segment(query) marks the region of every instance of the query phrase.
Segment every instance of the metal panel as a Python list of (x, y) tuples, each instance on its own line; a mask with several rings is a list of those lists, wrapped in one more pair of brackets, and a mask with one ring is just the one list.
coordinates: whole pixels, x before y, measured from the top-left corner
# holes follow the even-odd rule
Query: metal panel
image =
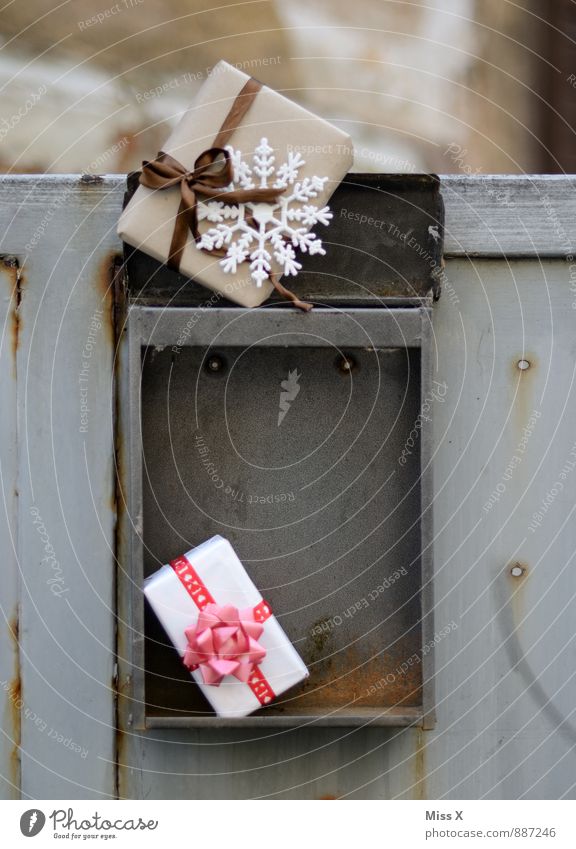
[[(433, 407), (435, 438), (433, 443), (436, 579), (435, 583), (437, 727), (433, 730), (358, 729), (352, 733), (328, 729), (303, 729), (278, 738), (237, 729), (206, 731), (158, 729), (126, 745), (123, 793), (201, 798), (290, 797), (346, 796), (364, 798), (574, 798), (573, 709), (576, 690), (570, 657), (573, 647), (573, 536), (571, 519), (576, 492), (576, 478), (569, 480), (564, 493), (533, 534), (528, 527), (573, 449), (574, 314), (567, 265), (562, 261), (508, 263), (501, 261), (447, 262), (447, 280), (453, 292), (433, 310), (435, 351), (430, 366), (445, 395)], [(528, 451), (506, 484), (506, 497), (488, 512), (483, 508), (505, 473), (535, 406), (541, 413)], [(509, 570), (518, 559), (528, 569), (516, 579)], [(146, 752), (147, 769), (163, 773), (159, 783), (151, 771), (136, 772)], [(516, 364), (525, 356), (532, 365), (524, 374)]]
[[(449, 262), (447, 272), (459, 302), (443, 299), (433, 313), (439, 378), (447, 383), (445, 402), (434, 411), (436, 630), (454, 618), (458, 628), (438, 642), (436, 654), (437, 728), (426, 734), (427, 795), (431, 798), (575, 798), (576, 751), (573, 746), (576, 729), (574, 509), (576, 503), (575, 436), (576, 394), (574, 390), (576, 319), (568, 265), (562, 261), (501, 261)], [(517, 365), (523, 360), (530, 364), (526, 370)], [(520, 563), (517, 577), (511, 570)]]
[(303, 346), (328, 347), (340, 350), (341, 346), (360, 347), (367, 349), (378, 347), (420, 347), (422, 340), (422, 311), (414, 308), (388, 310), (384, 309), (316, 309), (304, 316), (290, 307), (279, 308), (275, 307), (248, 310), (237, 308), (220, 309), (152, 308), (132, 307), (131, 312), (139, 312), (142, 343), (157, 347), (168, 346), (179, 348), (192, 344), (200, 346), (217, 346), (257, 345), (269, 347)]
[[(337, 351), (306, 348), (226, 348), (227, 365), (216, 379), (205, 371), (206, 349), (185, 348), (175, 362), (170, 349), (146, 356), (143, 369), (143, 429), (145, 480), (144, 530), (146, 574), (218, 531), (228, 537), (311, 671), (311, 678), (244, 723), (283, 716), (320, 718), (338, 713), (344, 725), (351, 716), (377, 721), (385, 708), (402, 718), (403, 708), (421, 705), (421, 678), (418, 666), (410, 670), (393, 684), (368, 691), (420, 648), (419, 575), (419, 518), (418, 457), (400, 468), (395, 462), (420, 410), (418, 361), (404, 350), (375, 354), (353, 351), (357, 369), (352, 377), (339, 372)], [(147, 623), (148, 714), (210, 720), (210, 711), (152, 615)], [(301, 392), (284, 429), (277, 428), (280, 384), (294, 368), (301, 376)], [(207, 476), (203, 453), (207, 451), (217, 470)], [(392, 578), (387, 592), (377, 593), (379, 583)], [(191, 392), (198, 393), (198, 404), (191, 400)]]
[[(114, 796), (114, 664), (113, 571), (114, 514), (112, 392), (113, 341), (109, 284), (116, 239), (110, 226), (110, 210), (118, 207), (119, 198), (103, 180), (92, 182), (77, 177), (48, 180), (41, 178), (22, 180), (3, 178), (1, 184), (0, 230), (5, 247), (18, 258), (24, 277), (18, 312), (17, 388), (18, 400), (18, 554), (21, 575), (20, 620), (21, 697), (19, 719), (21, 726), (21, 795), (39, 798), (93, 798)], [(90, 408), (83, 420), (83, 401)]]
[[(576, 240), (576, 196), (574, 192), (575, 178), (568, 175), (477, 175), (473, 177), (451, 174), (440, 176), (440, 194), (444, 203), (446, 219), (444, 253), (449, 256), (567, 256)], [(0, 185), (5, 211), (10, 203), (12, 210), (25, 200), (29, 207), (50, 209), (58, 197), (70, 214), (76, 214), (78, 202), (89, 186), (91, 202), (102, 216), (107, 216), (111, 235), (115, 227), (126, 182), (124, 174), (81, 178), (73, 175), (1, 175)], [(342, 286), (332, 286), (325, 292), (330, 298), (343, 293)], [(24, 244), (12, 227), (10, 244)], [(150, 286), (154, 286), (154, 273), (142, 274)], [(2, 251), (9, 254), (8, 242), (5, 238)], [(11, 216), (6, 216), (6, 226), (10, 226)], [(204, 302), (211, 296), (206, 290)], [(426, 259), (424, 250), (421, 259)], [(115, 247), (121, 248), (116, 240)]]
[[(137, 798), (311, 798), (341, 796), (361, 798), (575, 798), (573, 631), (573, 509), (576, 483), (572, 471), (545, 513), (542, 505), (570, 454), (574, 440), (574, 299), (567, 262), (537, 260), (538, 253), (561, 257), (576, 240), (573, 178), (445, 178), (442, 190), (446, 205), (448, 250), (454, 255), (518, 253), (534, 258), (526, 262), (448, 260), (444, 296), (434, 310), (433, 376), (448, 387), (444, 400), (434, 406), (435, 437), (433, 441), (437, 634), (458, 615), (457, 628), (438, 639), (435, 656), (438, 725), (435, 730), (371, 728), (227, 729), (154, 729), (142, 734), (130, 730), (118, 736), (119, 795)], [(125, 179), (118, 176), (87, 187), (74, 178), (47, 177), (1, 178), (3, 252), (18, 254), (63, 190), (70, 193), (64, 216), (80, 222), (90, 208), (108, 234), (113, 232)], [(98, 792), (111, 792), (111, 693), (101, 688), (86, 720), (93, 750), (99, 751), (107, 768), (98, 773), (77, 757), (80, 768), (99, 781)], [(503, 475), (534, 402), (541, 412), (527, 453), (506, 484), (505, 497), (487, 514), (482, 508)], [(31, 731), (26, 745), (39, 764), (29, 759), (24, 794), (68, 798), (70, 786), (45, 770)], [(97, 603), (92, 635), (106, 637), (113, 624), (112, 611)], [(90, 461), (95, 498), (106, 499), (102, 465)], [(54, 694), (44, 682), (33, 690), (36, 705), (41, 698), (52, 714)], [(44, 455), (36, 454), (36, 481), (51, 462), (51, 445), (43, 441)], [(71, 634), (89, 658), (95, 641), (79, 628)], [(96, 550), (103, 585), (110, 579), (106, 551)], [(54, 658), (47, 645), (42, 655), (44, 675), (52, 678)], [(61, 419), (54, 438), (60, 450), (71, 434)], [(73, 288), (76, 272), (67, 275), (64, 270), (52, 286)], [(524, 354), (534, 365), (521, 376), (515, 363)], [(516, 579), (508, 569), (518, 559), (528, 568)], [(541, 196), (547, 195), (563, 231), (547, 213)], [(95, 238), (92, 230), (82, 249), (89, 262)], [(82, 515), (72, 509), (79, 535), (85, 528)], [(2, 472), (9, 468), (7, 444), (2, 444)], [(26, 199), (29, 205), (11, 227), (14, 214)], [(24, 282), (42, 290), (39, 273)], [(58, 460), (70, 469), (68, 487), (77, 480), (69, 461)], [(506, 197), (517, 204), (516, 211), (501, 202)], [(24, 698), (29, 669), (23, 666)], [(64, 548), (63, 564), (74, 564)], [(3, 404), (2, 421), (12, 421)], [(59, 702), (59, 717), (68, 718)]]
[(21, 729), (20, 701), (21, 693), (20, 660), (18, 646), (19, 614), (19, 589), (17, 543), (17, 431), (16, 356), (18, 346), (19, 324), (18, 308), (20, 300), (22, 277), (16, 257), (2, 256), (0, 260), (0, 322), (2, 329), (0, 341), (0, 473), (3, 508), (0, 512), (0, 561), (2, 565), (0, 605), (0, 711), (1, 723), (0, 746), (0, 798), (20, 798), (20, 755), (19, 748)]
[[(144, 559), (147, 571), (220, 530), (231, 539), (314, 673), (310, 682), (263, 712), (235, 724), (304, 722), (410, 724), (422, 717), (421, 664), (396, 670), (420, 652), (420, 451), (403, 451), (420, 409), (420, 357), (403, 345), (419, 346), (430, 315), (424, 310), (318, 311), (305, 318), (306, 334), (301, 331), (303, 317), (290, 310), (170, 310), (130, 308), (128, 345), (135, 349), (135, 337), (144, 347), (142, 366), (132, 350), (133, 369), (121, 392), (122, 406), (130, 395), (134, 420), (122, 424), (130, 430), (136, 484), (126, 481), (139, 504), (140, 477), (138, 396), (142, 385), (145, 502), (143, 511)], [(146, 624), (148, 725), (164, 724), (175, 716), (178, 724), (226, 724), (203, 715), (209, 712), (152, 615)], [(130, 723), (142, 726), (142, 617), (140, 524), (139, 507), (128, 509), (124, 524), (134, 540), (121, 595), (132, 594), (125, 613), (133, 618), (121, 630), (121, 644), (130, 643), (132, 675)], [(282, 380), (295, 371), (302, 377), (304, 401), (293, 409), (289, 426), (280, 431), (278, 409)], [(201, 458), (191, 447), (193, 430), (206, 435), (229, 491), (226, 497), (205, 476)], [(317, 447), (291, 464), (279, 462), (301, 443)], [(205, 367), (215, 359), (224, 365), (218, 376)], [(281, 527), (261, 533), (280, 513)], [(343, 371), (344, 346), (352, 372)], [(229, 443), (232, 430), (245, 449)], [(301, 544), (291, 554), (295, 529)], [(246, 462), (244, 451), (261, 459)], [(255, 499), (255, 492), (275, 494)], [(432, 651), (425, 662), (431, 670)], [(317, 551), (320, 533), (322, 556)]]

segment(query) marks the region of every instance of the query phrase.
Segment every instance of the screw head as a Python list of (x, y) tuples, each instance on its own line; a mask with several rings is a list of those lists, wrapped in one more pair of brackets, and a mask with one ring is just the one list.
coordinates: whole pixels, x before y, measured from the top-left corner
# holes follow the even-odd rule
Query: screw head
[(528, 370), (530, 368), (531, 364), (529, 360), (525, 359), (520, 359), (517, 364), (518, 369), (522, 371)]
[(209, 372), (213, 373), (217, 373), (223, 369), (224, 365), (223, 359), (218, 355), (212, 355), (207, 359), (206, 364), (206, 368)]
[(337, 365), (338, 369), (344, 374), (349, 374), (353, 371), (356, 366), (356, 363), (353, 357), (347, 354), (346, 354), (339, 358)]
[(520, 565), (520, 564), (517, 563), (512, 566), (510, 570), (510, 574), (514, 577), (521, 577), (525, 572), (525, 568)]

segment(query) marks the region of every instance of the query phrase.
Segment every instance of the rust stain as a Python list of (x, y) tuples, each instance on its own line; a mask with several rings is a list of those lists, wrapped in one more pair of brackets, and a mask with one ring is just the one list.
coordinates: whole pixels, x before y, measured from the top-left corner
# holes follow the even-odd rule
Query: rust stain
[(10, 293), (12, 304), (10, 322), (11, 344), (14, 362), (14, 370), (16, 367), (16, 359), (19, 343), (20, 333), (22, 325), (20, 310), (24, 280), (23, 272), (16, 257), (8, 256), (3, 256), (1, 260), (3, 268), (6, 270), (9, 281)]
[(19, 657), (19, 611), (17, 607), (9, 624), (9, 633), (14, 644), (15, 666), (14, 675), (8, 686), (8, 696), (11, 724), (13, 746), (10, 756), (10, 782), (16, 788), (21, 787), (21, 759), (20, 755), (21, 735), (21, 691), (22, 693)]
[(119, 132), (115, 143), (118, 148), (118, 158), (116, 164), (117, 171), (126, 172), (132, 170), (131, 166), (134, 161), (138, 159), (137, 155), (139, 146), (139, 139), (137, 134), (130, 130)]
[(83, 186), (97, 185), (104, 182), (103, 176), (94, 174), (82, 174), (79, 181), (80, 185)]
[[(311, 640), (301, 653), (311, 672), (311, 677), (266, 708), (266, 715), (307, 715), (342, 710), (352, 713), (373, 709), (377, 714), (385, 710), (419, 708), (422, 703), (422, 665), (417, 661), (402, 674), (396, 671), (418, 648), (405, 643), (394, 652), (387, 652), (367, 661), (367, 650), (362, 645), (354, 646), (333, 654), (330, 643), (326, 644), (325, 657), (310, 663), (310, 656), (318, 657), (316, 644)], [(164, 641), (159, 625), (153, 619), (147, 623), (146, 665), (148, 672), (146, 679), (146, 696), (149, 714), (166, 715), (176, 711), (191, 715), (204, 712), (208, 709), (200, 692), (185, 672), (178, 656)], [(393, 676), (386, 682), (386, 675)]]
[(307, 707), (324, 708), (345, 707), (409, 707), (420, 706), (422, 702), (422, 663), (415, 658), (410, 666), (405, 666), (409, 657), (418, 657), (418, 646), (416, 640), (408, 642), (404, 640), (401, 645), (368, 660), (362, 648), (354, 645), (333, 654), (327, 649), (328, 657), (322, 658), (320, 647), (312, 641), (304, 650), (304, 660), (313, 670), (313, 675), (298, 688), (291, 691), (291, 699), (297, 696), (298, 711)]
[[(506, 573), (510, 590), (510, 604), (515, 627), (519, 628), (524, 618), (524, 606), (525, 594), (524, 590), (529, 574), (529, 570), (527, 564), (522, 561), (515, 561), (506, 567)], [(521, 574), (517, 573), (521, 570)]]
[[(128, 552), (128, 546), (123, 529), (125, 509), (124, 493), (126, 492), (126, 466), (120, 429), (120, 414), (118, 393), (117, 390), (114, 402), (114, 444), (114, 462), (115, 478), (111, 498), (115, 518), (114, 535), (114, 594), (117, 617), (121, 620), (124, 614), (121, 605), (118, 574), (123, 560)], [(122, 766), (126, 761), (125, 742), (121, 716), (126, 716), (127, 704), (123, 691), (127, 682), (123, 682), (122, 658), (126, 657), (126, 647), (122, 629), (116, 623), (115, 636), (115, 654), (118, 670), (115, 682), (115, 719), (116, 723), (115, 738), (115, 797), (122, 799), (122, 783), (123, 777)], [(117, 356), (115, 356), (115, 371), (117, 372), (119, 365)], [(115, 385), (118, 386), (118, 375), (115, 374)]]
[(115, 284), (119, 266), (121, 263), (121, 257), (114, 251), (105, 255), (98, 268), (96, 273), (95, 284), (97, 290), (101, 296), (101, 308), (104, 314), (102, 323), (108, 343), (114, 348), (115, 342)]
[(324, 794), (320, 796), (317, 798), (320, 800), (337, 800), (339, 797), (333, 794)]
[(416, 728), (416, 750), (414, 756), (414, 761), (415, 777), (413, 798), (419, 800), (427, 800), (426, 785), (426, 733), (422, 728)]
[[(538, 363), (535, 353), (530, 351), (525, 351), (513, 357), (510, 365), (515, 413), (515, 417), (517, 429), (521, 435), (534, 409), (534, 404), (532, 399), (535, 376), (538, 369)], [(524, 363), (528, 366), (523, 368)]]
[[(303, 658), (312, 672), (311, 677), (266, 708), (267, 715), (299, 715), (337, 710), (345, 710), (352, 713), (368, 709), (376, 711), (420, 708), (422, 704), (422, 667), (418, 645), (418, 635), (414, 634), (408, 642), (405, 637), (401, 645), (370, 659), (363, 645), (353, 645), (341, 651), (334, 651), (332, 642), (326, 640), (323, 657), (317, 641), (310, 639), (302, 652)], [(198, 689), (190, 687), (190, 678), (182, 672), (182, 664), (172, 650), (163, 644), (161, 634), (153, 632), (154, 623), (148, 623), (147, 635), (152, 638), (146, 647), (146, 662), (148, 673), (146, 680), (146, 695), (150, 712), (157, 712), (149, 706), (164, 706), (158, 711), (161, 716), (167, 711), (180, 711), (187, 714), (206, 711), (206, 706)], [(119, 653), (123, 652), (119, 635)], [(406, 662), (413, 656), (412, 666)], [(125, 542), (119, 538), (119, 545)]]
[[(114, 588), (116, 608), (120, 621), (124, 618), (125, 612), (123, 608), (118, 578), (119, 570), (127, 559), (129, 550), (128, 523), (126, 516), (126, 494), (128, 490), (128, 465), (122, 433), (123, 421), (118, 390), (116, 392), (114, 402), (114, 413), (115, 451), (114, 455), (115, 483), (111, 497), (115, 517), (114, 548), (116, 563), (114, 574)], [(123, 671), (124, 660), (129, 654), (125, 631), (117, 626), (115, 635), (118, 672), (114, 683), (116, 696), (116, 712), (115, 795), (120, 799), (124, 797), (123, 786), (125, 778), (123, 767), (130, 759), (127, 735), (132, 696), (131, 678)], [(123, 259), (121, 255), (114, 254), (105, 268), (108, 274), (112, 304), (112, 330), (114, 341), (114, 370), (115, 386), (120, 387), (120, 359), (118, 349), (124, 328), (126, 301)]]
[(307, 662), (311, 664), (318, 661), (323, 657), (326, 644), (330, 639), (332, 635), (329, 619), (325, 617), (316, 621), (312, 627), (309, 639), (309, 643), (307, 651)]
[(515, 355), (511, 361), (511, 372), (515, 382), (519, 382), (519, 385), (522, 385), (522, 380), (526, 385), (534, 375), (538, 368), (538, 361), (535, 352), (531, 351), (525, 351)]

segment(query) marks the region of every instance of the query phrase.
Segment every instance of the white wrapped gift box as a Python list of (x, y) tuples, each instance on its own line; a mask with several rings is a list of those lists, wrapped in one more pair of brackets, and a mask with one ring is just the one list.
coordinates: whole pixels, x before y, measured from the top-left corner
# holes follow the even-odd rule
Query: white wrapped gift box
[[(264, 678), (267, 685), (264, 695), (257, 696), (249, 684), (243, 683), (231, 675), (226, 675), (219, 686), (205, 685), (200, 668), (190, 673), (219, 717), (239, 717), (248, 715), (307, 677), (308, 670), (273, 614), (265, 620), (263, 634), (257, 639), (267, 654), (258, 666), (259, 676)], [(263, 604), (262, 596), (253, 583), (229, 542), (220, 536), (215, 536), (183, 555), (218, 605), (230, 604), (240, 609), (253, 608)], [(144, 593), (177, 651), (183, 657), (188, 646), (185, 631), (196, 624), (200, 610), (171, 565), (165, 565), (144, 581)]]

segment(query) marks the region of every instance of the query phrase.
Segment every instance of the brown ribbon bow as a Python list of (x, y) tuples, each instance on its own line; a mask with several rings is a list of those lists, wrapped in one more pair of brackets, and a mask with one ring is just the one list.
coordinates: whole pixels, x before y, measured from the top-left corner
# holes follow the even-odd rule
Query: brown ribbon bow
[[(239, 93), (216, 138), (213, 147), (202, 152), (196, 160), (193, 171), (187, 170), (180, 162), (162, 150), (154, 161), (144, 161), (139, 183), (149, 188), (160, 191), (180, 185), (181, 199), (174, 226), (167, 265), (178, 272), (189, 231), (196, 242), (200, 239), (197, 207), (199, 195), (231, 205), (262, 202), (275, 203), (284, 190), (275, 187), (231, 190), (226, 190), (233, 178), (233, 170), (230, 155), (224, 146), (245, 115), (261, 87), (256, 80), (250, 79)], [(271, 272), (269, 278), (275, 288), (297, 306), (307, 312), (313, 306), (302, 301), (279, 282)]]

